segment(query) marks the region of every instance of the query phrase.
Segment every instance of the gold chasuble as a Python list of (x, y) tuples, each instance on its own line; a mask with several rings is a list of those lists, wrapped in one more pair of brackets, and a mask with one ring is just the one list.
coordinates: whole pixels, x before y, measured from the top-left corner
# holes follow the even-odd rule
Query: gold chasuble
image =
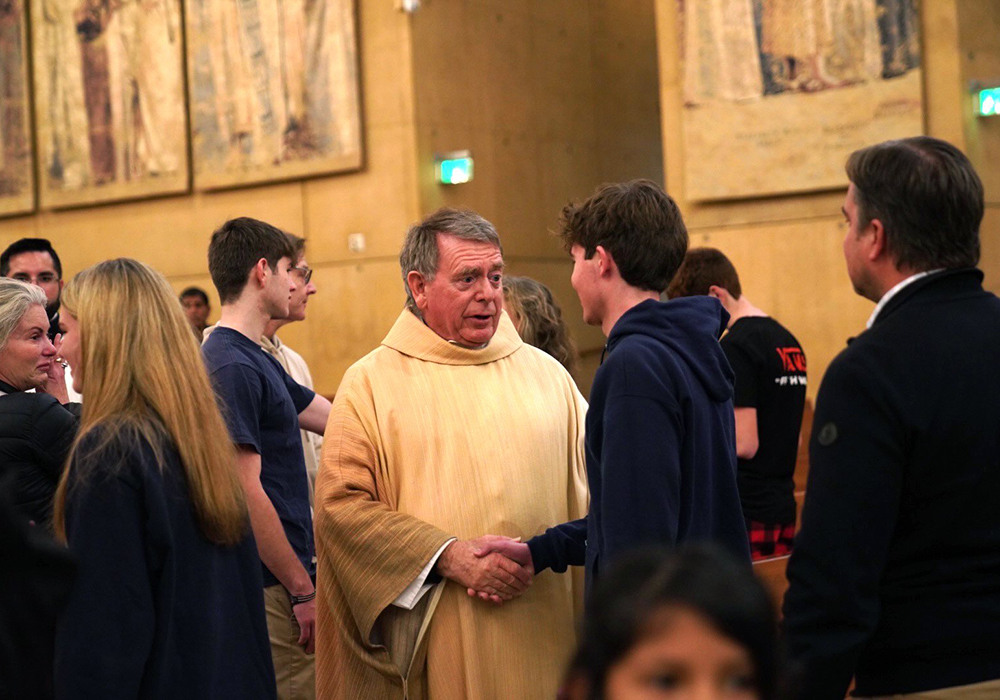
[(317, 552), (317, 697), (326, 700), (524, 700), (553, 698), (575, 643), (583, 590), (581, 573), (538, 576), (524, 595), (499, 607), (467, 596), (465, 589), (451, 581), (436, 584), (410, 612), (393, 604), (449, 538), (467, 539), (489, 534), (526, 538), (587, 513), (587, 485), (583, 447), (585, 402), (562, 365), (541, 351), (522, 342), (506, 313), (502, 313), (496, 334), (485, 348), (467, 349), (444, 340), (405, 309), (379, 347), (352, 366), (343, 377), (328, 423), (316, 488), (315, 521)]

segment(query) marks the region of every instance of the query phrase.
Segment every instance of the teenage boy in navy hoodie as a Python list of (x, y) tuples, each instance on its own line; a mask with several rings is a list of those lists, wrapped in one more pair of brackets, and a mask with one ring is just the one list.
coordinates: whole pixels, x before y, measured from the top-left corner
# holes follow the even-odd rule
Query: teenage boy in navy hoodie
[(712, 541), (751, 561), (737, 487), (732, 372), (718, 341), (729, 319), (717, 298), (694, 297), (662, 302), (658, 301), (683, 260), (689, 242), (678, 206), (656, 183), (645, 180), (603, 186), (585, 202), (564, 208), (561, 235), (575, 263), (571, 282), (580, 299), (586, 323), (600, 326), (608, 339), (602, 364), (595, 375), (586, 422), (586, 456), (591, 501), (588, 517), (553, 527), (524, 543), (497, 537), (480, 554), (496, 550), (539, 573), (546, 568), (562, 573), (571, 565), (585, 565), (588, 593), (597, 577), (628, 549), (651, 544), (672, 546), (691, 541)]

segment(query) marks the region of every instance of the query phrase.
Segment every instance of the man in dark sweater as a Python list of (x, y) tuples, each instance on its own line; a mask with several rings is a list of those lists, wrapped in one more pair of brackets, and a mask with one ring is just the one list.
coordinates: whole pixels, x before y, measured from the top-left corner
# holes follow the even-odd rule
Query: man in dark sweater
[(982, 273), (975, 268), (979, 258), (979, 228), (984, 210), (983, 186), (966, 157), (951, 145), (926, 136), (880, 144), (854, 153), (846, 164), (850, 185), (843, 208), (848, 228), (843, 245), (848, 272), (857, 294), (878, 303), (867, 327), (830, 365), (819, 390), (810, 447), (810, 471), (802, 526), (788, 569), (790, 586), (784, 602), (784, 625), (790, 654), (804, 669), (803, 700), (842, 699), (854, 675), (857, 696), (929, 697), (942, 698), (1000, 698), (1000, 442), (1000, 300), (982, 289)]
[(753, 560), (790, 554), (793, 542), (796, 516), (793, 479), (806, 392), (806, 357), (797, 339), (781, 324), (752, 303), (743, 292), (738, 274), (733, 264), (721, 251), (713, 248), (697, 248), (689, 250), (681, 267), (667, 290), (670, 299), (699, 295), (716, 297), (729, 315), (728, 333), (719, 342), (735, 374), (734, 398), (739, 492)]
[(586, 323), (600, 326), (608, 338), (604, 360), (595, 377), (586, 422), (586, 458), (591, 501), (588, 517), (553, 527), (523, 544), (494, 538), (489, 547), (541, 572), (547, 568), (562, 573), (571, 565), (585, 565), (588, 592), (597, 576), (626, 551), (641, 545), (713, 540), (749, 561), (749, 550), (737, 491), (733, 403), (733, 373), (717, 341), (729, 319), (718, 300), (701, 296), (661, 303), (660, 298), (682, 261), (689, 241), (677, 204), (655, 183), (642, 180), (603, 187), (581, 205), (569, 205), (563, 212), (563, 239), (575, 262), (571, 282), (580, 299)]

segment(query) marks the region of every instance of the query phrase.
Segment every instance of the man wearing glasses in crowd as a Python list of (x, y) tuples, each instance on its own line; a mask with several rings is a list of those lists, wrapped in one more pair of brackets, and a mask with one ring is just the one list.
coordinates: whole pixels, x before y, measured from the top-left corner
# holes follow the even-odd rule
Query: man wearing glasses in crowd
[(48, 239), (39, 238), (23, 238), (13, 243), (0, 254), (0, 276), (7, 277), (37, 286), (44, 291), (47, 299), (46, 310), (50, 323), (49, 336), (52, 340), (58, 332), (60, 297), (63, 286), (61, 261)]
[[(50, 323), (48, 333), (49, 338), (54, 342), (59, 331), (59, 314), (61, 293), (64, 285), (61, 260), (48, 239), (40, 238), (22, 238), (9, 245), (0, 255), (0, 277), (6, 277), (32, 284), (42, 289), (46, 296), (46, 312)], [(63, 363), (69, 401), (77, 404), (83, 399), (72, 388), (73, 382), (68, 366)]]
[[(301, 355), (282, 343), (276, 334), (280, 328), (292, 322), (305, 320), (308, 297), (318, 292), (316, 286), (311, 282), (312, 270), (308, 267), (305, 256), (305, 240), (292, 234), (287, 234), (295, 254), (295, 262), (290, 271), (298, 286), (290, 297), (288, 318), (272, 319), (266, 327), (260, 345), (279, 362), (292, 379), (310, 389), (314, 389), (313, 380), (308, 367)], [(302, 429), (302, 441), (306, 467), (309, 478), (311, 503), (323, 439), (321, 435)]]

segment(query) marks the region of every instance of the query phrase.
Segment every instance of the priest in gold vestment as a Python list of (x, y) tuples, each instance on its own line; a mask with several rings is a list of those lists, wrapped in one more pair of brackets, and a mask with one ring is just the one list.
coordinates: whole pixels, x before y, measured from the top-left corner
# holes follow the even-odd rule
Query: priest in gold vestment
[(502, 307), (502, 251), (493, 225), (471, 212), (442, 210), (410, 229), (400, 257), (408, 304), (380, 346), (350, 368), (344, 376), (330, 416), (316, 488), (315, 523), (317, 550), (317, 696), (326, 699), (528, 700), (554, 697), (574, 641), (583, 590), (580, 576), (541, 577), (525, 588), (531, 574), (498, 554), (478, 559), (473, 553), (478, 535), (490, 534), (526, 538), (543, 531), (547, 524), (584, 516), (588, 506), (582, 430), (586, 405), (569, 374), (552, 357), (522, 342)]

